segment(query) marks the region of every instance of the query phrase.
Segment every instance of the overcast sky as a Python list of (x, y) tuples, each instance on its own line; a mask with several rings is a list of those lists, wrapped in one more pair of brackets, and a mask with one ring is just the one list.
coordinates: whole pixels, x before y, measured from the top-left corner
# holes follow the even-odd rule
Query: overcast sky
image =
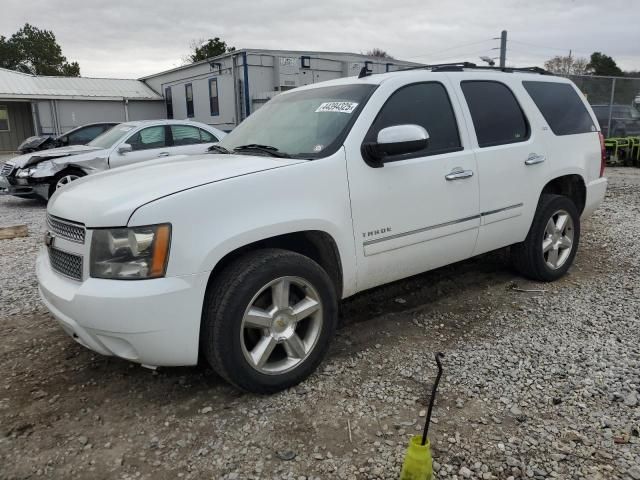
[(640, 0), (277, 0), (194, 0), (190, 1), (144, 0), (0, 0), (0, 35), (10, 36), (26, 22), (54, 32), (66, 58), (79, 62), (83, 76), (136, 78), (180, 65), (192, 39), (220, 37), (237, 48), (252, 48), (364, 52), (375, 47), (385, 50), (395, 57), (420, 62), (477, 61), (480, 55), (497, 56), (498, 41), (493, 39), (504, 29), (508, 30), (507, 64), (518, 66), (541, 65), (553, 55), (567, 55), (571, 49), (574, 55), (587, 57), (594, 51), (601, 51), (613, 57), (624, 70), (640, 70)]

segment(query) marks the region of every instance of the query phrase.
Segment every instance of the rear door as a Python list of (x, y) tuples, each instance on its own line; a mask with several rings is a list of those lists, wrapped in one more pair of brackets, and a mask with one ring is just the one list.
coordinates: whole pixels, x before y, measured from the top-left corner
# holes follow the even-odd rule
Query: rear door
[(140, 162), (164, 156), (170, 155), (170, 151), (169, 147), (170, 143), (169, 137), (170, 133), (168, 127), (164, 125), (157, 125), (146, 127), (139, 130), (126, 139), (124, 142), (130, 144), (132, 148), (132, 152), (118, 153), (117, 147), (109, 158), (110, 168), (115, 168), (121, 166)]
[(542, 128), (540, 116), (520, 83), (503, 81), (504, 73), (496, 74), (489, 79), (478, 80), (478, 72), (472, 72), (464, 76), (456, 76), (456, 85), (464, 107), (467, 123), (475, 134), (472, 139), (472, 148), (476, 155), (480, 192), (480, 229), (474, 255), (522, 241), (527, 235), (549, 167), (544, 144), (545, 133)]
[(171, 155), (186, 154), (195, 154), (206, 153), (209, 147), (219, 140), (208, 131), (192, 125), (170, 125), (172, 141), (172, 146), (170, 150)]

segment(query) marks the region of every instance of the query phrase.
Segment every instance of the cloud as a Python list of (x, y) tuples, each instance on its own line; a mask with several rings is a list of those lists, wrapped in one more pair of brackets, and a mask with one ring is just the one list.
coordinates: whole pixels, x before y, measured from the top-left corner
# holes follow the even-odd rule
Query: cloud
[(188, 53), (190, 40), (218, 36), (238, 48), (271, 48), (278, 49), (364, 52), (376, 46), (399, 58), (422, 62), (477, 61), (480, 55), (497, 56), (498, 37), (502, 28), (509, 31), (507, 62), (518, 66), (539, 65), (552, 56), (569, 54), (588, 57), (592, 51), (601, 51), (614, 57), (623, 69), (640, 71), (640, 31), (637, 27), (637, 18), (629, 14), (637, 7), (636, 0), (536, 0), (455, 0), (444, 2), (437, 0), (326, 0), (318, 2), (288, 0), (215, 2), (210, 0), (193, 0), (186, 2), (172, 2), (157, 0), (112, 0), (108, 2), (93, 0), (34, 0), (2, 0), (0, 34), (10, 35), (26, 22), (54, 31), (68, 59), (78, 61), (83, 75), (132, 78), (154, 73), (180, 65), (182, 57)]

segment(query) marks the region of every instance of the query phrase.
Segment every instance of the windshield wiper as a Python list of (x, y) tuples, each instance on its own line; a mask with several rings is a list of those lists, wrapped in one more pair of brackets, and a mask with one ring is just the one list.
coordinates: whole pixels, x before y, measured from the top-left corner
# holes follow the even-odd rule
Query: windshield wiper
[(222, 146), (214, 144), (215, 145), (211, 145), (208, 149), (209, 152), (212, 152), (224, 154), (228, 154), (232, 153), (229, 150)]
[(253, 144), (248, 144), (246, 145), (242, 145), (235, 148), (234, 149), (235, 152), (256, 151), (264, 153), (274, 157), (285, 158), (291, 158), (291, 155), (280, 151), (275, 147), (267, 145)]

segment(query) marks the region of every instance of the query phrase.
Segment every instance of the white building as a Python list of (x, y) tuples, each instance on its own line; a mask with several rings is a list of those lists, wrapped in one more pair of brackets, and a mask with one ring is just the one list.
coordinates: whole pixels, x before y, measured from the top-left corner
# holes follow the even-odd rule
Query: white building
[(279, 92), (304, 85), (342, 77), (358, 75), (361, 69), (365, 66), (374, 73), (379, 73), (419, 64), (410, 62), (351, 53), (242, 49), (202, 61), (144, 77), (140, 79), (165, 98), (167, 116), (178, 119), (190, 118), (228, 131)]

